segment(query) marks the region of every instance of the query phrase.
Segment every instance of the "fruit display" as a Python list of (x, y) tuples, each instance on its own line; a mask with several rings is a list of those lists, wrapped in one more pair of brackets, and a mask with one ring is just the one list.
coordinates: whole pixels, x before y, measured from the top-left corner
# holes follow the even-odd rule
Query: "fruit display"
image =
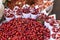
[(18, 18), (14, 19), (8, 22), (4, 23), (0, 26), (0, 40), (40, 40), (49, 39), (50, 37), (50, 30), (42, 25), (42, 24), (33, 19), (27, 19)]
[[(40, 15), (38, 16), (38, 19), (40, 19), (43, 20), (44, 22), (47, 22), (45, 23), (47, 25), (43, 25), (43, 28), (47, 28), (49, 30), (49, 32), (46, 32), (46, 34), (48, 33), (48, 35), (46, 35), (43, 37), (48, 36), (46, 38), (42, 39), (42, 40), (55, 40), (58, 39), (59, 40), (59, 38), (60, 36), (59, 36), (60, 32), (59, 29), (60, 29), (59, 22), (56, 19), (54, 19), (54, 16), (51, 17), (43, 13), (40, 13)], [(35, 22), (39, 23), (39, 22), (37, 22), (37, 20), (36, 19), (33, 19), (31, 20), (31, 18), (13, 18), (14, 19), (8, 22), (7, 22), (7, 24), (10, 24), (10, 22), (13, 23), (12, 25), (15, 25), (16, 28), (16, 25), (19, 25), (18, 28), (20, 25), (21, 24), (21, 26), (24, 25), (24, 21), (27, 27), (28, 27), (28, 25), (31, 27), (32, 25), (35, 25)], [(29, 23), (32, 21), (34, 24), (31, 23), (32, 25), (30, 26)], [(20, 23), (20, 22), (23, 22), (23, 24)], [(45, 33), (42, 31), (44, 35)], [(6, 24), (6, 23), (3, 23), (2, 26), (3, 24)], [(13, 20), (15, 20), (14, 22)], [(15, 24), (15, 22), (17, 23)], [(27, 24), (26, 24), (27, 21)], [(36, 25), (37, 26), (38, 24)], [(5, 25), (8, 26), (8, 25)], [(23, 20), (21, 21), (21, 20)], [(34, 27), (35, 28), (35, 26)], [(40, 31), (42, 30), (42, 29)], [(28, 21), (29, 20), (29, 21)], [(12, 22), (11, 21), (12, 21)], [(34, 22), (33, 22), (34, 21)], [(47, 23), (47, 24), (46, 23)], [(39, 24), (40, 25), (40, 24)], [(42, 25), (42, 24), (41, 24)], [(13, 26), (14, 27), (14, 26)], [(41, 27), (40, 27), (41, 28)], [(8, 29), (8, 28), (7, 28)], [(25, 29), (25, 28), (24, 29)], [(46, 31), (46, 30), (45, 30)], [(38, 38), (39, 39), (39, 38)], [(21, 40), (22, 40), (22, 39)], [(26, 39), (27, 40), (27, 39)], [(41, 39), (40, 40), (41, 40)]]
[(40, 20), (41, 18), (44, 22), (45, 20), (44, 25), (45, 26), (50, 30), (50, 39), (48, 40), (59, 40), (60, 38), (59, 39), (60, 35), (59, 37), (60, 33), (60, 29), (59, 31), (60, 27), (59, 23), (56, 19), (55, 20), (53, 16), (51, 17), (44, 14), (41, 14), (39, 17)]
[(49, 11), (52, 7), (54, 3), (52, 2), (55, 0), (36, 0), (38, 1), (34, 0), (35, 1), (29, 0), (31, 1), (27, 0), (11, 0), (9, 1), (8, 2), (8, 8), (5, 8), (4, 13), (4, 18), (5, 16), (6, 20), (0, 24), (0, 40), (60, 40), (60, 27), (59, 23), (56, 19), (55, 16), (52, 15), (51, 17), (47, 11)]

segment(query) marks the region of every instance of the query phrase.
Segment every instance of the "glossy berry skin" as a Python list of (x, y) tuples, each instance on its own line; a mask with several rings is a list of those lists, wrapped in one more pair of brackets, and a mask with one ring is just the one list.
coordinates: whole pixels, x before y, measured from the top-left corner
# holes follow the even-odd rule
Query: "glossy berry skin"
[(48, 38), (49, 40), (50, 36), (50, 32), (49, 29), (45, 27), (40, 23), (35, 20), (31, 19), (27, 19), (17, 18), (18, 19), (14, 19), (9, 22), (5, 23), (3, 23), (0, 27), (0, 39), (3, 40), (4, 39), (5, 40), (9, 39), (10, 40), (44, 40), (44, 38)]

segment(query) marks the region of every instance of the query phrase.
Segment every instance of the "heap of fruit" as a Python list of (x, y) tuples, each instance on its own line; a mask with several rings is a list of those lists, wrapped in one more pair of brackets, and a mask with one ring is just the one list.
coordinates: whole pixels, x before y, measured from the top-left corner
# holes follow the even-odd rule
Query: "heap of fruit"
[(48, 28), (44, 27), (41, 23), (36, 21), (37, 20), (29, 19), (15, 18), (17, 19), (14, 19), (8, 22), (4, 23), (0, 26), (0, 40), (45, 40), (43, 39), (48, 40), (50, 37), (50, 32)]

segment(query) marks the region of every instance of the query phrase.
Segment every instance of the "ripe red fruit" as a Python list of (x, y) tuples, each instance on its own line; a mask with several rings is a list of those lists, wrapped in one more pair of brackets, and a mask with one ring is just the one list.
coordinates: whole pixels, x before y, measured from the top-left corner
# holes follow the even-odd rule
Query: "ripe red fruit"
[(56, 39), (56, 34), (54, 32), (52, 35), (52, 38)]
[(16, 40), (38, 40), (36, 39), (40, 40), (44, 40), (44, 38), (48, 38), (49, 40), (50, 36), (50, 30), (42, 25), (42, 24), (36, 21), (37, 20), (28, 19), (16, 18), (18, 19), (14, 19), (9, 22), (2, 24), (0, 28), (1, 32), (0, 31), (0, 36), (3, 36), (4, 38), (0, 38), (0, 39), (4, 39), (5, 38), (5, 39)]

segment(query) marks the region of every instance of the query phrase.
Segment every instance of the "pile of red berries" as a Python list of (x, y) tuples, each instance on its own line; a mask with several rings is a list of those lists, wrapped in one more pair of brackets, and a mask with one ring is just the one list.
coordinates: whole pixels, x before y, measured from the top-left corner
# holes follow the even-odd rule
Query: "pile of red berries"
[(40, 40), (49, 39), (50, 37), (50, 32), (48, 28), (44, 27), (41, 23), (36, 21), (36, 20), (31, 19), (27, 19), (17, 18), (18, 19), (14, 19), (6, 23), (3, 23), (0, 27), (0, 40)]

